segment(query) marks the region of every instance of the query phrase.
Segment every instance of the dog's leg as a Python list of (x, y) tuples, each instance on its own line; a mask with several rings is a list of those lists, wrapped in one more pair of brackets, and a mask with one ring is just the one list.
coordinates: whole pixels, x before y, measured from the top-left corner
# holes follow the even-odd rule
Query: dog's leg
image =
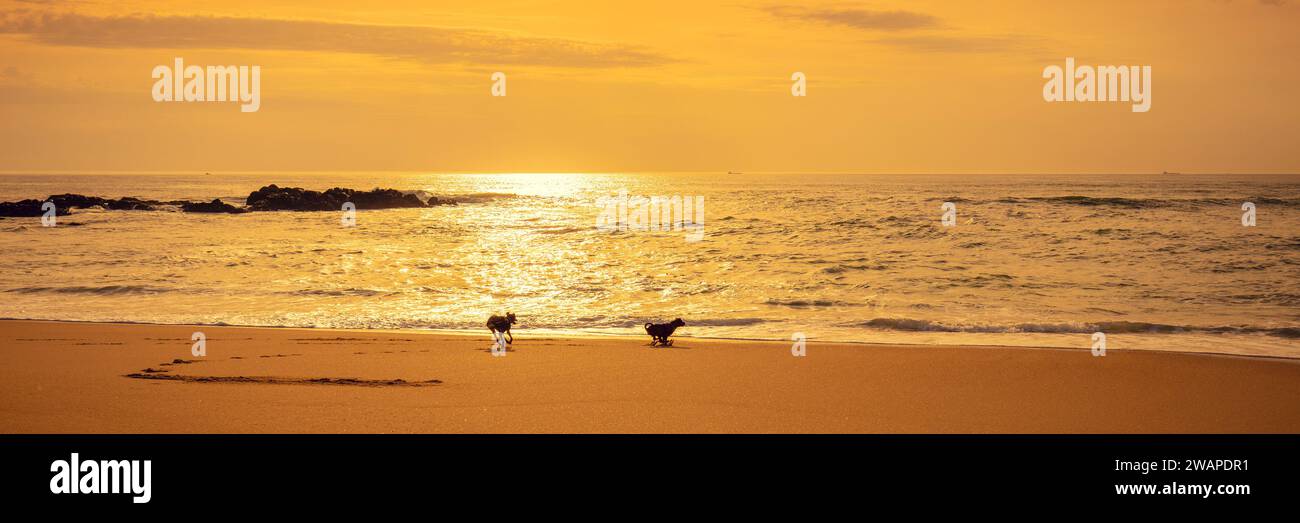
[(502, 338), (498, 333), (495, 328), (489, 328), (493, 339), (493, 343), (489, 350), (493, 356), (501, 356), (505, 354), (506, 347)]

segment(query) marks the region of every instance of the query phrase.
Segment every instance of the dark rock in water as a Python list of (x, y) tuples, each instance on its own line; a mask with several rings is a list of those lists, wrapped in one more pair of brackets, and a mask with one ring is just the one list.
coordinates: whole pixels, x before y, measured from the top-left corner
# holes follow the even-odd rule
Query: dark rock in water
[(333, 188), (324, 193), (328, 196), (332, 196), (354, 203), (358, 209), (412, 208), (419, 208), (426, 207), (426, 203), (414, 195), (408, 194), (392, 189), (375, 189), (365, 192), (342, 188)]
[(62, 216), (70, 214), (70, 209), (96, 207), (112, 210), (131, 210), (152, 211), (164, 206), (180, 206), (183, 212), (212, 213), (241, 213), (251, 211), (340, 211), (344, 202), (351, 202), (359, 209), (420, 208), (436, 205), (455, 204), (453, 200), (441, 200), (431, 196), (427, 203), (416, 195), (403, 193), (393, 189), (374, 189), (370, 191), (357, 191), (345, 188), (333, 188), (323, 192), (307, 190), (300, 188), (282, 188), (275, 185), (268, 185), (250, 194), (247, 200), (247, 207), (238, 207), (225, 203), (218, 199), (208, 202), (173, 201), (165, 202), (129, 197), (111, 199), (70, 193), (51, 196), (45, 200), (28, 199), (16, 202), (0, 202), (0, 217), (40, 217), (46, 213), (40, 208), (46, 200), (56, 205), (56, 214)]
[(109, 200), (104, 198), (67, 193), (69, 194), (51, 195), (47, 200), (52, 202), (60, 209), (71, 208), (106, 207)]
[(246, 209), (227, 204), (218, 199), (208, 202), (184, 202), (181, 206), (182, 211), (186, 212), (209, 213), (243, 213), (248, 211)]
[(51, 195), (48, 199), (61, 209), (66, 208), (80, 208), (99, 207), (111, 210), (154, 210), (160, 202), (132, 197), (124, 197), (117, 199), (111, 199), (75, 194)]
[(154, 210), (159, 202), (131, 197), (124, 197), (116, 200), (76, 194), (51, 195), (45, 200), (36, 200), (30, 199), (17, 202), (0, 202), (0, 216), (41, 216), (45, 213), (40, 208), (46, 200), (55, 205), (57, 215), (68, 215), (71, 208), (80, 208), (99, 207), (112, 210)]
[[(45, 211), (41, 208), (44, 202), (41, 200), (28, 199), (15, 202), (0, 202), (0, 217), (39, 217), (44, 215)], [(68, 207), (56, 206), (56, 215), (64, 216), (69, 214)]]
[(261, 188), (251, 193), (246, 200), (246, 203), (251, 210), (260, 211), (288, 210), (305, 211), (327, 211), (340, 209), (342, 202), (336, 203), (326, 200), (322, 193), (296, 188), (281, 188), (273, 184)]
[(160, 204), (160, 202), (149, 200), (144, 200), (132, 197), (124, 197), (117, 200), (107, 200), (105, 204), (106, 208), (112, 210), (132, 210), (149, 211), (156, 210), (156, 206)]
[(418, 197), (392, 189), (376, 189), (369, 191), (357, 191), (345, 188), (333, 188), (323, 192), (307, 190), (300, 188), (282, 188), (272, 184), (251, 193), (247, 199), (249, 209), (255, 211), (278, 211), (282, 210), (301, 211), (339, 211), (345, 202), (352, 202), (359, 209), (420, 208), (429, 206)]

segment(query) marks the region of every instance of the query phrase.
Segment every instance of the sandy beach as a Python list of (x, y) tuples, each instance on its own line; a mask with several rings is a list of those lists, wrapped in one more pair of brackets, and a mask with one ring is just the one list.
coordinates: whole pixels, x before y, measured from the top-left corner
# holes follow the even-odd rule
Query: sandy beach
[[(806, 357), (793, 357), (788, 343), (679, 338), (672, 348), (650, 348), (642, 338), (533, 337), (519, 330), (511, 353), (494, 358), (488, 336), (373, 331), (15, 321), (0, 321), (0, 431), (11, 433), (299, 433), (627, 432), (1106, 433), (1300, 433), (1300, 362), (1284, 359), (1114, 350), (1095, 358), (1086, 350), (809, 343)], [(190, 337), (195, 330), (206, 334), (206, 357), (192, 357)]]

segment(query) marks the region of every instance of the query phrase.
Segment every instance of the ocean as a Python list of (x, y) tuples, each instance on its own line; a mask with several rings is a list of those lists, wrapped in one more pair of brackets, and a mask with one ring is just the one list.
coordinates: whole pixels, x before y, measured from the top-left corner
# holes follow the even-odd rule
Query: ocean
[[(117, 198), (212, 200), (242, 205), (249, 192), (269, 184), (309, 188), (390, 188), (459, 202), (425, 209), (357, 210), (355, 228), (341, 225), (341, 212), (259, 212), (231, 215), (152, 211), (77, 210), (45, 228), (38, 218), (0, 218), (0, 318), (367, 329), (481, 330), (489, 313), (517, 313), (516, 340), (556, 333), (644, 336), (642, 324), (683, 318), (679, 336), (763, 339), (825, 341), (1092, 348), (1094, 332), (1105, 332), (1107, 349), (1167, 350), (1300, 357), (1300, 175), (916, 175), (675, 173), (539, 174), (358, 173), (0, 174), (0, 202), (70, 193)], [(602, 200), (622, 192), (632, 197), (703, 197), (704, 221), (698, 239), (682, 231), (599, 227)], [(1242, 226), (1243, 203), (1254, 203), (1256, 226)]]

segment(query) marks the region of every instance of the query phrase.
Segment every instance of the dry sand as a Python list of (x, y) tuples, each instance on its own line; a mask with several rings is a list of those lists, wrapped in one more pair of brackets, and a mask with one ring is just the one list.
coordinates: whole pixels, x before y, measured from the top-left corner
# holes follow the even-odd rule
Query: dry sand
[[(0, 321), (0, 433), (552, 432), (988, 432), (1107, 433), (1300, 432), (1300, 362), (1294, 360), (1115, 350), (1096, 358), (1086, 350), (809, 343), (807, 357), (792, 357), (789, 343), (678, 339), (674, 348), (649, 348), (643, 338), (536, 338), (520, 329), (512, 352), (502, 358), (490, 355), (488, 333), (479, 336), (394, 332)], [(207, 334), (207, 357), (192, 358), (190, 335), (197, 330)]]

